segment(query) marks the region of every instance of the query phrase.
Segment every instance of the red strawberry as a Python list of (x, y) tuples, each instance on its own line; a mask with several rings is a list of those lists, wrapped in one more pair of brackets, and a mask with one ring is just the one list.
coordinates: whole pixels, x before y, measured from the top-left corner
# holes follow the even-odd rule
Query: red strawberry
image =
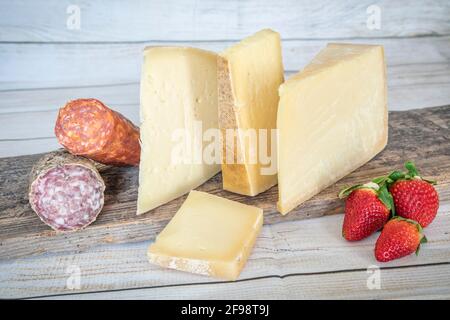
[(437, 213), (439, 205), (438, 195), (434, 187), (429, 183), (420, 179), (414, 179), (410, 180), (401, 180), (397, 181), (390, 187), (390, 191), (393, 197), (397, 215), (409, 219), (417, 221), (423, 227), (428, 226), (434, 219)]
[(405, 163), (406, 172), (394, 171), (388, 176), (377, 178), (374, 181), (380, 184), (386, 184), (394, 200), (394, 205), (396, 214), (402, 217), (416, 221), (420, 223), (422, 227), (428, 226), (434, 219), (437, 213), (439, 204), (438, 194), (432, 185), (436, 182), (421, 178), (415, 166), (412, 162), (409, 161)]
[(414, 252), (417, 254), (421, 243), (426, 243), (426, 238), (422, 233), (422, 228), (417, 222), (399, 217), (393, 217), (384, 227), (375, 245), (375, 256), (378, 261), (385, 262), (400, 258), (408, 255)]
[(342, 234), (345, 239), (349, 241), (356, 241), (367, 237), (383, 227), (390, 217), (390, 211), (391, 205), (385, 203), (381, 200), (386, 194), (389, 195), (386, 188), (378, 190), (379, 186), (371, 183), (372, 187), (369, 186), (365, 185), (360, 185), (343, 190), (340, 194), (341, 198), (349, 194), (345, 204), (345, 213), (342, 231)]

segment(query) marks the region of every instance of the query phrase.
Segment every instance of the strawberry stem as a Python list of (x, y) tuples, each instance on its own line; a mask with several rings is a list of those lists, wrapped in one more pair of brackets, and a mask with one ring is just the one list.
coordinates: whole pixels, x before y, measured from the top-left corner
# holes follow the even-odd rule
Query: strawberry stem
[(411, 178), (416, 176), (420, 176), (418, 171), (415, 165), (412, 161), (407, 161), (404, 166), (408, 170), (408, 174)]

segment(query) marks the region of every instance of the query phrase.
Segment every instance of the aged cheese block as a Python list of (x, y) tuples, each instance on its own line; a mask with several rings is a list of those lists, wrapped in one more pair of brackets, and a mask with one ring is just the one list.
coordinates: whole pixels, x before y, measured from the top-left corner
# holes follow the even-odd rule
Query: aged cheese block
[(141, 214), (182, 195), (200, 185), (220, 171), (220, 146), (219, 150), (219, 160), (215, 162), (205, 162), (201, 153), (207, 144), (203, 140), (203, 133), (210, 128), (214, 128), (218, 131), (217, 82), (217, 54), (210, 52), (193, 48), (171, 47), (152, 47), (145, 49), (141, 83), (141, 106), (140, 110), (141, 124), (140, 130), (141, 152), (137, 213)]
[(192, 190), (186, 200), (173, 218), (161, 233), (157, 236), (156, 240), (149, 248), (148, 253), (149, 261), (163, 267), (233, 280), (237, 278), (243, 268), (252, 249), (263, 222), (263, 210), (256, 207), (246, 205), (206, 193)]
[[(276, 126), (277, 111), (279, 99), (278, 92), (279, 85), (283, 82), (283, 69), (279, 34), (271, 30), (262, 30), (226, 50), (219, 59), (218, 65), (219, 107), (219, 123), (224, 140), (223, 149), (222, 173), (223, 177), (223, 189), (237, 193), (253, 196), (266, 190), (277, 183), (276, 168), (276, 138), (275, 131), (271, 132)], [(235, 134), (227, 136), (226, 131)], [(260, 157), (268, 154), (267, 158)]]
[(279, 131), (278, 150), (278, 182), (279, 194), (278, 209), (282, 214), (286, 214), (300, 204), (367, 162), (384, 148), (387, 142), (388, 130), (385, 65), (383, 47), (375, 45), (331, 44), (321, 51), (305, 69), (286, 81), (280, 88), (280, 102), (278, 112), (277, 127)]

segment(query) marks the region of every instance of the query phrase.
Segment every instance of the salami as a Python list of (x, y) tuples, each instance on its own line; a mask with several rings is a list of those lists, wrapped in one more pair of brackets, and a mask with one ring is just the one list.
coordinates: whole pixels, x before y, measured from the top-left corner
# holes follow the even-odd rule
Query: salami
[(76, 231), (84, 228), (96, 220), (98, 215), (103, 208), (105, 184), (95, 166), (93, 161), (80, 157), (76, 157), (63, 150), (59, 150), (46, 155), (37, 162), (31, 171), (29, 194), (29, 201), (32, 208), (43, 222), (55, 230), (60, 231)]
[(106, 106), (101, 101), (94, 99), (78, 99), (69, 102), (62, 108), (59, 111), (55, 127), (55, 134), (60, 144), (66, 148), (71, 154), (83, 156), (105, 164), (122, 166), (131, 165), (139, 165), (140, 153), (139, 128), (119, 113), (112, 110)]

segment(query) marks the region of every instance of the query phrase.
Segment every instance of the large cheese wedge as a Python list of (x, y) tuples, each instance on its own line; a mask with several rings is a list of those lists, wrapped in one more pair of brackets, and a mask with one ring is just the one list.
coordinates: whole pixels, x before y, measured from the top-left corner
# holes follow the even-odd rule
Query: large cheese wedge
[[(284, 78), (279, 34), (270, 30), (262, 30), (226, 50), (219, 59), (218, 66), (219, 106), (219, 124), (224, 138), (222, 167), (223, 189), (236, 193), (253, 196), (266, 190), (277, 183), (276, 168), (276, 148), (275, 150), (276, 136), (272, 139), (271, 129), (276, 129), (276, 121), (279, 98), (278, 89)], [(260, 152), (267, 155), (267, 159), (260, 158)], [(227, 137), (226, 130), (234, 134)], [(265, 137), (259, 129), (266, 130)]]
[(157, 237), (155, 242), (148, 249), (149, 262), (168, 268), (233, 280), (237, 278), (243, 268), (252, 249), (263, 222), (263, 210), (256, 207), (246, 205), (206, 193), (192, 190), (186, 200), (171, 221)]
[(203, 140), (203, 133), (210, 128), (218, 128), (217, 89), (217, 54), (210, 52), (192, 48), (170, 47), (152, 47), (145, 50), (141, 82), (141, 106), (140, 110), (141, 124), (140, 130), (141, 148), (137, 213), (141, 214), (161, 205), (182, 195), (200, 185), (220, 171), (220, 159), (216, 162), (205, 162), (201, 152), (206, 145)]
[(375, 45), (331, 44), (322, 50), (304, 70), (287, 80), (280, 88), (280, 103), (278, 113), (277, 126), (279, 131), (278, 150), (278, 184), (279, 192), (278, 211), (285, 214), (367, 162), (386, 146), (388, 134), (388, 121), (385, 66), (383, 47)]

